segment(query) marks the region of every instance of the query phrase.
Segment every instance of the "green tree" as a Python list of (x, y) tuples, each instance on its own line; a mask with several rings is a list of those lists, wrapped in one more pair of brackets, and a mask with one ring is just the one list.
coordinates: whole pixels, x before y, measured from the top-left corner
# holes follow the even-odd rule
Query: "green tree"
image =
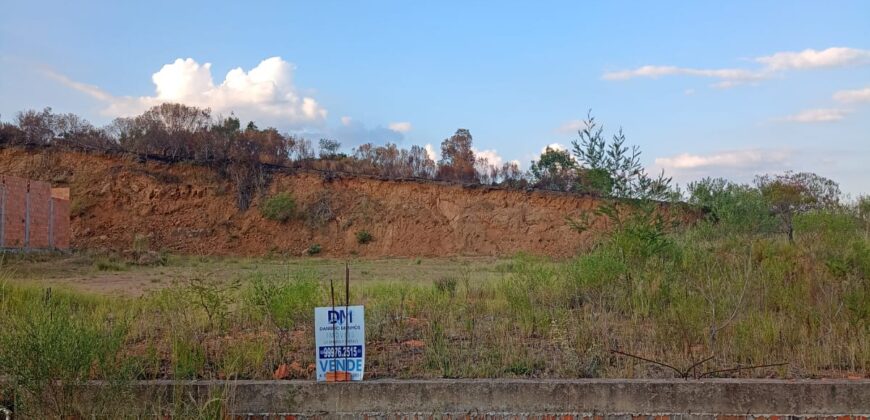
[(838, 184), (831, 180), (813, 173), (804, 172), (796, 173), (790, 171), (780, 175), (768, 175), (758, 176), (755, 182), (768, 204), (771, 212), (779, 218), (790, 242), (794, 242), (794, 215), (821, 209), (836, 207), (839, 203), (840, 190)]
[(540, 156), (538, 160), (531, 163), (530, 169), (535, 187), (552, 190), (567, 191), (573, 189), (577, 175), (577, 163), (573, 158), (568, 151), (555, 149), (548, 146)]
[(603, 134), (603, 126), (598, 125), (590, 112), (584, 122), (585, 127), (578, 131), (579, 138), (572, 142), (574, 155), (581, 164), (581, 186), (585, 191), (615, 198), (663, 199), (671, 197), (671, 177), (665, 177), (663, 172), (656, 178), (651, 178), (646, 172), (640, 161), (641, 152), (638, 146), (627, 146), (625, 136), (621, 128), (608, 143)]

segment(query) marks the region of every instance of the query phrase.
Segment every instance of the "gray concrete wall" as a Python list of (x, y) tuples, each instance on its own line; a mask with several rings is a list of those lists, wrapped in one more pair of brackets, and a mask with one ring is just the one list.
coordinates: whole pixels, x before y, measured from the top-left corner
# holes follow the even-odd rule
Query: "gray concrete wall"
[(150, 381), (134, 383), (132, 392), (142, 399), (168, 401), (179, 398), (201, 401), (221, 395), (229, 411), (244, 418), (250, 415), (271, 415), (330, 418), (337, 416), (361, 417), (365, 415), (378, 417), (389, 414), (451, 416), (485, 418), (535, 417), (582, 418), (597, 420), (596, 416), (635, 420), (651, 416), (710, 418), (733, 416), (744, 418), (791, 416), (807, 418), (838, 416), (867, 420), (870, 410), (870, 380), (824, 380), (802, 381), (774, 380), (725, 380), (675, 380), (376, 380), (357, 383), (319, 383), (304, 381)]

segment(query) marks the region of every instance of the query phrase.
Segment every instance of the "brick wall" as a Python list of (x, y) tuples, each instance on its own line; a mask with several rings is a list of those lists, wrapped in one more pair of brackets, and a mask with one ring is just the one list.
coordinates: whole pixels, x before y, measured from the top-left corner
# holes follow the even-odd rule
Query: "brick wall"
[(3, 202), (4, 206), (3, 213), (4, 218), (3, 223), (3, 242), (2, 246), (8, 248), (21, 248), (25, 246), (26, 201), (25, 198), (27, 194), (27, 185), (26, 180), (14, 177), (4, 176), (0, 179), (0, 185), (2, 185), (4, 198)]
[(0, 248), (27, 249), (69, 249), (69, 208), (68, 189), (64, 200), (62, 193), (65, 188), (56, 193), (48, 183), (3, 175), (0, 178)]

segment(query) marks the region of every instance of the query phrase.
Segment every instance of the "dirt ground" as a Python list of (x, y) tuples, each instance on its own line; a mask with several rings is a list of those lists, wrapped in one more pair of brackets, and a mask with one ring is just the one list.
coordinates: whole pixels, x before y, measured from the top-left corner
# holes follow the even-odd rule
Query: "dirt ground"
[(72, 254), (41, 254), (29, 255), (13, 254), (2, 256), (2, 271), (6, 280), (10, 282), (36, 285), (44, 287), (59, 287), (94, 293), (109, 295), (136, 296), (197, 276), (217, 277), (225, 280), (242, 279), (254, 273), (272, 274), (306, 268), (318, 272), (325, 281), (332, 277), (337, 283), (343, 281), (345, 262), (349, 264), (351, 281), (418, 281), (431, 282), (440, 278), (468, 276), (473, 281), (490, 279), (501, 275), (500, 265), (509, 263), (507, 259), (488, 257), (347, 259), (302, 257), (286, 258), (245, 258), (221, 257), (169, 256), (165, 265), (143, 266), (126, 264), (122, 261), (105, 264), (107, 257), (76, 253)]

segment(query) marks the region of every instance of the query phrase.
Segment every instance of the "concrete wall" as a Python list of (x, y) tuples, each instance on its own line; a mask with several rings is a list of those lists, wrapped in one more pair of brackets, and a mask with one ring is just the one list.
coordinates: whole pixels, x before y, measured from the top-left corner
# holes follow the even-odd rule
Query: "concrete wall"
[(68, 249), (70, 232), (69, 221), (69, 196), (68, 189), (52, 189), (49, 183), (2, 175), (0, 179), (0, 248), (25, 249)]
[(142, 400), (170, 402), (174, 400), (206, 401), (220, 394), (233, 418), (405, 418), (410, 419), (449, 418), (511, 419), (516, 418), (604, 420), (608, 419), (631, 420), (712, 419), (721, 420), (755, 419), (772, 420), (791, 418), (851, 420), (866, 420), (870, 410), (870, 380), (824, 380), (802, 381), (772, 380), (726, 380), (377, 380), (358, 383), (319, 383), (304, 381), (147, 381), (133, 384), (133, 393)]

